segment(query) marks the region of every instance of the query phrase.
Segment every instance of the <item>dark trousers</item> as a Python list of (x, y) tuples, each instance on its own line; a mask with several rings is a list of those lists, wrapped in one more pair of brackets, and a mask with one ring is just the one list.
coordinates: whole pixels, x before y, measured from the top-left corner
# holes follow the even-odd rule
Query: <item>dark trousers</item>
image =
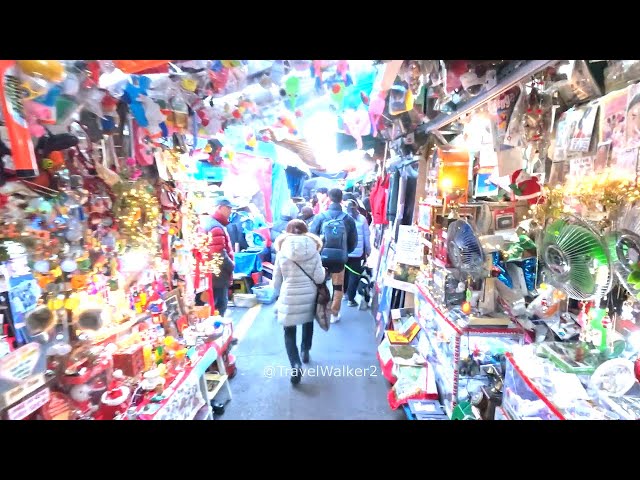
[(229, 290), (226, 286), (221, 288), (213, 288), (214, 302), (214, 306), (221, 316), (225, 316), (224, 315), (227, 309), (228, 303)]
[[(345, 284), (347, 287), (347, 296), (349, 301), (355, 301), (355, 297), (357, 292), (358, 285), (360, 280), (360, 276), (364, 270), (363, 265), (363, 258), (351, 258), (351, 256), (348, 260), (347, 265), (350, 268), (345, 268)], [(350, 269), (358, 273), (356, 274), (352, 273), (349, 269)]]
[[(296, 336), (297, 338), (297, 325), (284, 327), (284, 332), (285, 346), (291, 367), (301, 366), (301, 361), (299, 351), (297, 347)], [(302, 324), (302, 336), (301, 351), (309, 351), (312, 345), (313, 329), (313, 321)]]

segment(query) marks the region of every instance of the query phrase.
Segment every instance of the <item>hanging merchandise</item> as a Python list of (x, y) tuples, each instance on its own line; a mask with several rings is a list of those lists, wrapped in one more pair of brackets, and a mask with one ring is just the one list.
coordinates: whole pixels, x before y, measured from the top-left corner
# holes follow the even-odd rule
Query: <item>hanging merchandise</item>
[(377, 178), (375, 183), (371, 190), (370, 197), (369, 197), (374, 225), (385, 225), (389, 223), (387, 213), (388, 192), (390, 187), (390, 175), (385, 173)]
[(146, 70), (161, 66), (166, 64), (170, 61), (166, 60), (114, 60), (113, 62), (116, 67), (122, 71), (129, 74), (136, 74)]
[(398, 115), (413, 109), (414, 97), (410, 90), (401, 85), (397, 84), (392, 86), (389, 92), (389, 102), (388, 106), (390, 115)]
[(516, 200), (527, 200), (532, 205), (539, 203), (539, 198), (542, 193), (540, 184), (537, 177), (529, 175), (523, 170), (516, 170), (511, 176), (511, 183), (510, 187)]
[(344, 101), (346, 85), (342, 82), (333, 83), (333, 84), (330, 88), (330, 97), (334, 105), (338, 112), (341, 112), (344, 106)]
[(492, 123), (494, 134), (494, 145), (498, 146), (504, 143), (508, 128), (516, 105), (521, 93), (521, 87), (517, 85), (507, 91), (501, 94), (496, 100), (492, 102), (492, 106), (495, 107), (495, 115), (496, 121)]
[(7, 168), (14, 171), (19, 178), (30, 178), (37, 177), (39, 173), (38, 166), (30, 133), (27, 124), (21, 90), (19, 75), (15, 61), (3, 60), (0, 63), (0, 101), (2, 105), (2, 114), (8, 133), (10, 145), (8, 146), (11, 152), (12, 166)]
[(289, 102), (289, 106), (292, 111), (296, 109), (296, 104), (300, 91), (300, 78), (292, 75), (285, 82), (284, 92)]
[(372, 129), (369, 114), (366, 110), (362, 109), (357, 110), (349, 109), (343, 113), (343, 121), (345, 133), (347, 133), (355, 139), (356, 143), (356, 148), (360, 150), (363, 148), (363, 144), (362, 137), (370, 134)]
[(528, 163), (528, 170), (532, 172), (544, 171), (544, 163), (547, 157), (547, 150), (549, 145), (552, 101), (550, 96), (543, 93), (535, 85), (531, 90), (529, 94), (525, 94), (524, 113), (522, 119), (522, 138), (523, 146)]

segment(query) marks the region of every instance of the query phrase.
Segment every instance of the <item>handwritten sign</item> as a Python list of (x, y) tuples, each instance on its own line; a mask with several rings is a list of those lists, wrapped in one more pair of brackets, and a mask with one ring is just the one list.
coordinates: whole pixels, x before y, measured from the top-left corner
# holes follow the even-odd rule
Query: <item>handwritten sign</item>
[(423, 251), (420, 239), (420, 232), (416, 226), (402, 225), (399, 228), (398, 240), (396, 245), (395, 260), (396, 263), (401, 263), (406, 265), (419, 266), (422, 264), (423, 256)]
[(588, 157), (572, 158), (570, 161), (570, 176), (584, 176), (589, 174), (593, 172), (594, 166), (594, 157)]
[(630, 149), (621, 149), (616, 152), (617, 154), (615, 160), (615, 168), (617, 172), (629, 174), (631, 176), (635, 176), (637, 168), (638, 160), (638, 148), (632, 148)]

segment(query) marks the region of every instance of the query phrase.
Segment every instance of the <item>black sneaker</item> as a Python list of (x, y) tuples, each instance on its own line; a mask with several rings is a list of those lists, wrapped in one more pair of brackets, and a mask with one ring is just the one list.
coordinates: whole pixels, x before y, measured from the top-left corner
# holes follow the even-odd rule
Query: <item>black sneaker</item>
[(299, 384), (301, 380), (302, 376), (302, 370), (301, 366), (297, 366), (292, 368), (291, 379), (290, 379), (292, 384), (295, 385)]
[(351, 307), (356, 307), (358, 305), (355, 301), (351, 301), (351, 299), (348, 303), (348, 306)]
[(302, 362), (306, 364), (310, 362), (309, 351), (307, 350), (303, 350), (302, 353)]

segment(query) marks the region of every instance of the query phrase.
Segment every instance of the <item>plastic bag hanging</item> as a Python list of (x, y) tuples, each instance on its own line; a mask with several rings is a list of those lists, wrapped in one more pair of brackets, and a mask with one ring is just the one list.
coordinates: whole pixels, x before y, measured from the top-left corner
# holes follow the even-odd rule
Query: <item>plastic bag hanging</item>
[(509, 274), (506, 270), (506, 268), (500, 252), (493, 252), (492, 256), (493, 268), (492, 266), (493, 275), (505, 284), (508, 288), (513, 288), (513, 283), (511, 278)]

